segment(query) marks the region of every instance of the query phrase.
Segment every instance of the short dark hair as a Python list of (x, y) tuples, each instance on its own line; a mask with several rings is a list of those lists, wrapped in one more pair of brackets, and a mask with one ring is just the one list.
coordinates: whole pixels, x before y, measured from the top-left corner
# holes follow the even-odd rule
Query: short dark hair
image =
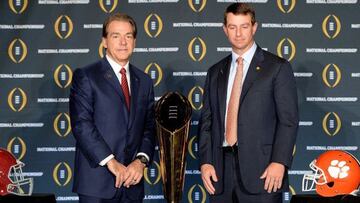
[(249, 4), (243, 3), (234, 3), (230, 5), (226, 8), (226, 10), (224, 14), (224, 25), (228, 24), (227, 23), (227, 14), (230, 13), (235, 14), (233, 15), (238, 15), (240, 14), (245, 15), (249, 14), (251, 17), (251, 22), (253, 26), (256, 22), (255, 15), (255, 11)]
[(122, 13), (116, 13), (112, 15), (111, 15), (104, 21), (103, 26), (102, 33), (102, 37), (106, 38), (108, 33), (107, 30), (109, 24), (113, 21), (122, 21), (130, 23), (132, 27), (133, 33), (132, 33), (134, 38), (136, 38), (137, 32), (137, 28), (136, 23), (132, 17), (126, 14)]

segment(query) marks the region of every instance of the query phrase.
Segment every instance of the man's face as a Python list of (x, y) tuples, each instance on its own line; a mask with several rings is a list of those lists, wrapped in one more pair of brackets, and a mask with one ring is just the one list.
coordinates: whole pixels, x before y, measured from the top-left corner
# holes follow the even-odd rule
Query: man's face
[(257, 24), (256, 22), (253, 26), (251, 22), (251, 17), (249, 14), (245, 15), (239, 14), (240, 15), (235, 15), (232, 13), (228, 13), (227, 16), (227, 24), (223, 26), (224, 31), (228, 39), (231, 44), (233, 49), (236, 53), (241, 54), (248, 50), (252, 45), (254, 41), (254, 36), (257, 28)]
[(106, 38), (102, 37), (103, 46), (107, 49), (105, 53), (109, 56), (119, 64), (124, 66), (128, 62), (131, 55), (135, 46), (136, 39), (135, 39), (133, 35), (133, 31), (132, 27), (130, 23), (125, 21), (117, 21), (115, 20), (110, 23), (107, 28), (107, 36)]

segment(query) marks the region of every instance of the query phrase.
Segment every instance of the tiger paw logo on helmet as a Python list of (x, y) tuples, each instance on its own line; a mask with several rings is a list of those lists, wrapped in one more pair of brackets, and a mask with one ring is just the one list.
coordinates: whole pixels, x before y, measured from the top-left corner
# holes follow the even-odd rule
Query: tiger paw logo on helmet
[(332, 197), (338, 195), (354, 194), (359, 191), (360, 183), (360, 162), (351, 154), (349, 152), (337, 150), (332, 150), (325, 152), (315, 159), (309, 165), (313, 172), (314, 173), (308, 174), (304, 174), (302, 184), (302, 191), (312, 191), (316, 190), (319, 195), (327, 197)]
[(333, 160), (331, 163), (331, 166), (329, 166), (328, 171), (331, 177), (336, 178), (341, 178), (339, 179), (345, 178), (349, 176), (349, 172), (350, 168), (347, 164), (346, 166), (346, 161)]
[(25, 164), (16, 159), (11, 153), (4, 149), (0, 148), (0, 197), (9, 194), (13, 194), (23, 196), (28, 196), (32, 194), (33, 186), (33, 178), (25, 178), (22, 172), (22, 168)]

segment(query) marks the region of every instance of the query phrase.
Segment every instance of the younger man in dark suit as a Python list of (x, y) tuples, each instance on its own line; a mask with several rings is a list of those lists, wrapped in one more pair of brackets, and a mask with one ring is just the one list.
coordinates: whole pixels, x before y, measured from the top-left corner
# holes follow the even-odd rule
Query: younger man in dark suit
[(227, 7), (224, 17), (223, 29), (232, 47), (232, 54), (219, 61), (208, 70), (203, 101), (204, 105), (202, 111), (199, 128), (199, 149), (202, 179), (206, 189), (210, 194), (210, 202), (274, 203), (282, 202), (282, 192), (288, 190), (288, 183), (287, 170), (290, 166), (292, 161), (292, 153), (297, 133), (298, 121), (297, 93), (294, 76), (289, 62), (261, 49), (254, 41), (254, 37), (257, 27), (254, 10), (248, 5), (243, 3), (234, 3)]

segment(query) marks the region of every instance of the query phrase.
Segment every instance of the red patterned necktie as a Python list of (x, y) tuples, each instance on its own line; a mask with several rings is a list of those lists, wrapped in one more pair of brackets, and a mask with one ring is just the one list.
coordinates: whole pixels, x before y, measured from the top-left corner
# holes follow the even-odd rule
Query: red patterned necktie
[(120, 72), (121, 74), (121, 87), (125, 97), (126, 105), (129, 112), (130, 109), (130, 99), (129, 88), (126, 75), (126, 70), (125, 68), (121, 68)]
[(240, 56), (237, 60), (237, 68), (236, 73), (231, 92), (230, 99), (228, 104), (226, 122), (226, 133), (225, 138), (227, 143), (231, 146), (233, 146), (237, 141), (237, 136), (238, 118), (238, 114), (240, 98), (242, 88), (243, 68), (243, 60)]

